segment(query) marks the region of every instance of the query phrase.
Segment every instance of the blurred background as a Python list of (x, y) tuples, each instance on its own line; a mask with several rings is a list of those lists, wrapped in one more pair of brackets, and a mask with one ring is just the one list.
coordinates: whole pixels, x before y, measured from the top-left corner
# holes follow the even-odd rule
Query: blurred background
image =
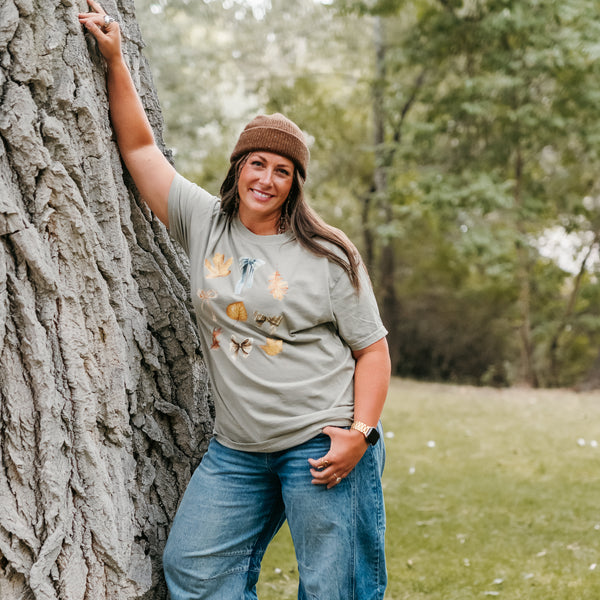
[(306, 190), (310, 202), (329, 223), (343, 229), (354, 241), (367, 264), (389, 334), (394, 374), (415, 379), (501, 386), (600, 388), (600, 124), (597, 117), (600, 98), (600, 27), (595, 0), (136, 0), (137, 15), (166, 121), (166, 144), (172, 148), (178, 170), (216, 195), (228, 167), (228, 156), (244, 124), (257, 113), (282, 112), (299, 124), (310, 140), (311, 162)]

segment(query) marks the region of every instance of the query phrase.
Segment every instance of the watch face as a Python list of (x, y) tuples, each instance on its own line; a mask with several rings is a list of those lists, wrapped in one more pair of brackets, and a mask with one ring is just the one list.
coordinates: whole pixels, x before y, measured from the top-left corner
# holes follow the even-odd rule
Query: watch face
[(376, 444), (380, 437), (380, 435), (376, 428), (372, 428), (366, 437), (367, 441), (372, 445)]

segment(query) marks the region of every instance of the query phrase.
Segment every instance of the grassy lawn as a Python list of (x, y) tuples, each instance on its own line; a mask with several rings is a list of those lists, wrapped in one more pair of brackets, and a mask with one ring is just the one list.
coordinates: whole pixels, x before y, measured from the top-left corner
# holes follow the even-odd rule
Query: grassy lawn
[[(395, 379), (391, 387), (383, 418), (387, 456), (384, 484), (387, 512), (387, 552), (389, 583), (386, 600), (464, 600), (489, 598), (540, 600), (598, 600), (600, 596), (600, 393), (579, 394), (565, 390), (494, 389), (420, 383)], [(291, 600), (297, 597), (297, 570), (288, 530), (284, 527), (272, 543), (264, 560), (258, 591), (260, 600)]]

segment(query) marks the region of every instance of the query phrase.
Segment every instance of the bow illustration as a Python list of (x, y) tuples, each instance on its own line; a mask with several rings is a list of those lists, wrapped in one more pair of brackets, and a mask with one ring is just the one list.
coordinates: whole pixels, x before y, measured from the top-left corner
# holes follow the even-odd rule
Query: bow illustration
[(241, 351), (242, 358), (247, 358), (252, 349), (252, 338), (247, 338), (240, 342), (238, 342), (232, 335), (230, 347), (234, 360)]
[(283, 315), (269, 316), (264, 315), (256, 310), (253, 317), (258, 325), (262, 325), (265, 323), (269, 323), (271, 331), (274, 332), (275, 330), (280, 324), (283, 318)]
[(203, 311), (207, 307), (210, 309), (212, 316), (213, 321), (217, 319), (213, 309), (210, 301), (218, 297), (218, 293), (213, 289), (207, 290), (200, 290), (200, 288), (197, 292), (197, 296), (201, 301)]
[(239, 263), (241, 270), (241, 278), (237, 283), (235, 289), (235, 294), (239, 295), (244, 287), (251, 288), (253, 284), (253, 280), (255, 269), (265, 264), (265, 261), (261, 259), (256, 259), (244, 257), (239, 258)]

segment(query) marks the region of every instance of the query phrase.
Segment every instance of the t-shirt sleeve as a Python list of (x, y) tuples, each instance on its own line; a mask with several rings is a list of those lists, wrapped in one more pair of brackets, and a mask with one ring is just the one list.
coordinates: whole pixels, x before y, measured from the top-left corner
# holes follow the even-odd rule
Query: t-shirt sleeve
[(169, 191), (168, 204), (169, 231), (171, 235), (183, 248), (188, 255), (190, 254), (190, 233), (193, 221), (195, 234), (201, 233), (197, 230), (199, 224), (208, 226), (219, 200), (202, 188), (184, 178), (181, 174), (176, 174)]
[(381, 339), (388, 333), (382, 322), (370, 279), (365, 267), (362, 263), (359, 268), (360, 286), (360, 291), (357, 293), (346, 273), (342, 272), (334, 284), (332, 292), (332, 306), (340, 337), (347, 343), (351, 350), (356, 351), (361, 350)]

